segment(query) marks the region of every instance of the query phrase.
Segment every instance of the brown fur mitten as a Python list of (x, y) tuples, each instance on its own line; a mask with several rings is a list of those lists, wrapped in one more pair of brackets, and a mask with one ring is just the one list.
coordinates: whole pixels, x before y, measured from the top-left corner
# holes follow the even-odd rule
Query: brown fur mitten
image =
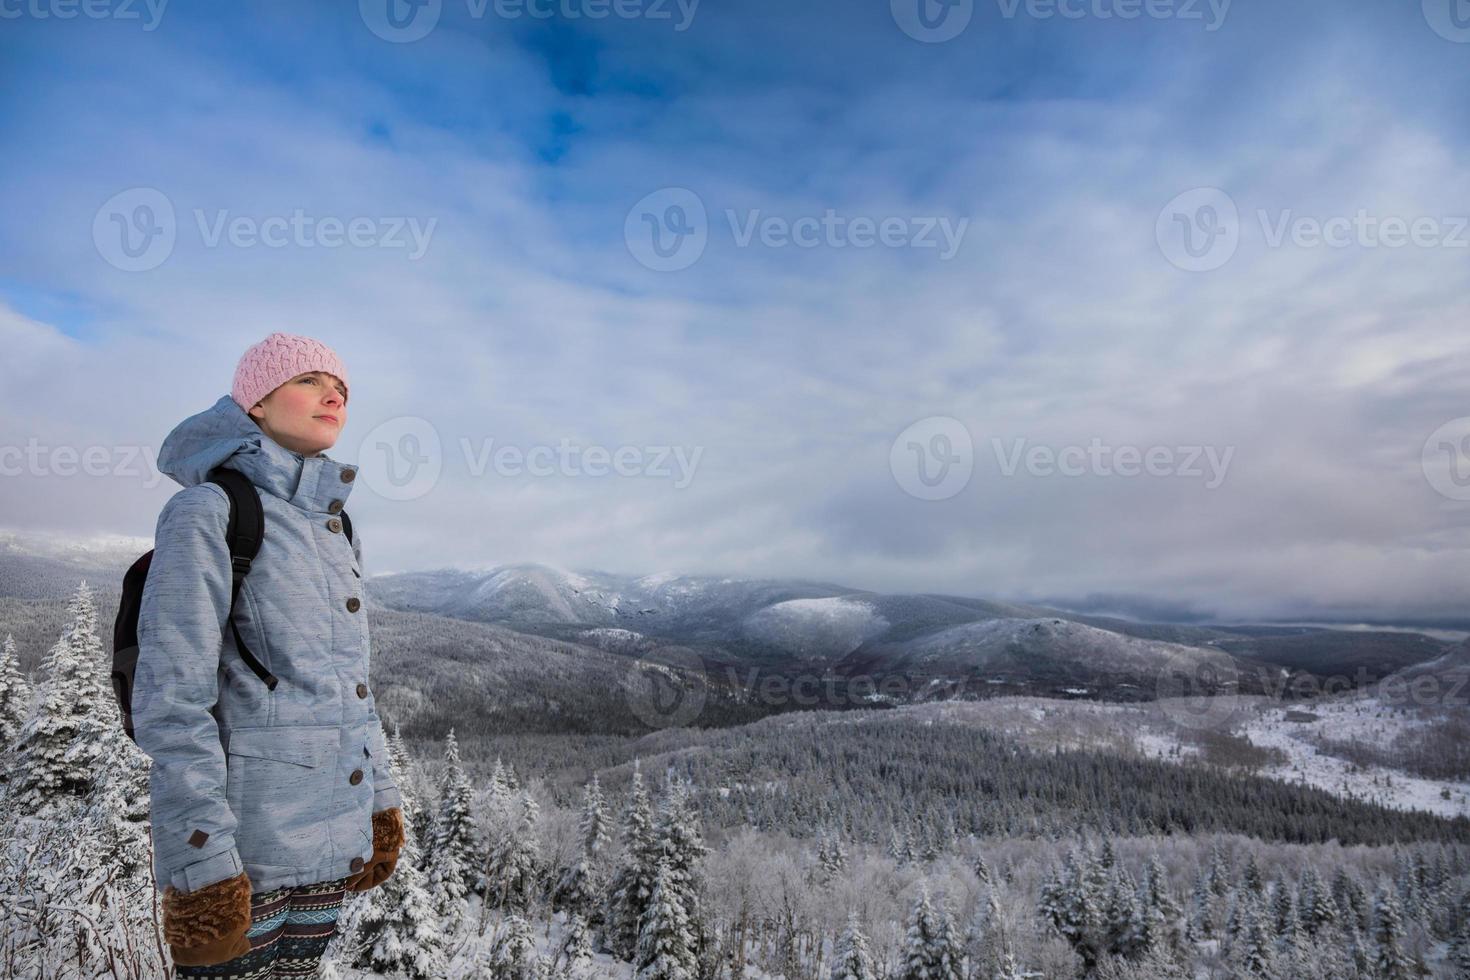
[(393, 873), (405, 835), (400, 807), (392, 807), (372, 814), (373, 838), (373, 855), (370, 863), (357, 875), (349, 880), (346, 887), (351, 891), (360, 892), (369, 890), (385, 881)]
[(165, 939), (170, 945), (174, 961), (177, 965), (190, 966), (217, 965), (249, 952), (251, 947), (247, 934), (251, 924), (251, 886), (248, 876), (243, 873), (190, 892), (182, 892), (171, 885), (166, 886), (163, 902), (163, 927)]

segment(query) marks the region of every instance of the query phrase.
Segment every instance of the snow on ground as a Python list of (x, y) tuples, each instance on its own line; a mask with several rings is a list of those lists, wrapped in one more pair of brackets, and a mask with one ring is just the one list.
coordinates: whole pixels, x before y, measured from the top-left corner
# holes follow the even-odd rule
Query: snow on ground
[[(1445, 816), (1470, 815), (1470, 782), (1426, 779), (1381, 766), (1358, 766), (1343, 759), (1321, 753), (1310, 739), (1320, 733), (1334, 740), (1358, 739), (1388, 746), (1399, 733), (1427, 722), (1406, 712), (1385, 706), (1371, 697), (1354, 697), (1324, 702), (1260, 706), (1237, 731), (1257, 746), (1281, 749), (1289, 757), (1286, 763), (1261, 770), (1266, 775), (1292, 782), (1302, 782), (1344, 796), (1352, 796), (1398, 809), (1424, 810)], [(1315, 715), (1317, 720), (1294, 721), (1287, 718), (1289, 712)], [(1449, 799), (1442, 798), (1444, 789), (1450, 789)]]
[[(1382, 766), (1356, 767), (1345, 760), (1321, 753), (1310, 740), (1319, 732), (1335, 740), (1359, 739), (1386, 746), (1402, 732), (1427, 722), (1410, 713), (1362, 696), (1309, 703), (1283, 703), (1264, 696), (1231, 697), (1228, 708), (1224, 700), (1218, 716), (1230, 730), (1259, 747), (1281, 749), (1288, 761), (1254, 770), (1257, 775), (1318, 787), (1331, 793), (1402, 809), (1418, 809), (1445, 816), (1470, 815), (1470, 783), (1425, 779)], [(1036, 750), (1054, 746), (1124, 752), (1131, 750), (1148, 757), (1181, 764), (1200, 764), (1201, 749), (1186, 737), (1173, 719), (1199, 717), (1200, 706), (1160, 702), (1124, 703), (1010, 696), (973, 701), (945, 700), (897, 708), (914, 717), (983, 727), (1014, 738)], [(1289, 711), (1296, 719), (1315, 714), (1317, 721), (1288, 720)], [(849, 719), (858, 723), (866, 712)], [(875, 717), (893, 718), (884, 711)], [(1441, 797), (1448, 786), (1450, 799)]]

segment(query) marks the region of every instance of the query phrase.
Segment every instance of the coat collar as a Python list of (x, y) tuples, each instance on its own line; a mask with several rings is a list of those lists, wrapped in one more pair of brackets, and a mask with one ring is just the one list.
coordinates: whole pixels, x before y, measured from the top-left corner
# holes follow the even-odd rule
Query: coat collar
[(180, 422), (163, 441), (158, 458), (158, 469), (186, 487), (206, 481), (213, 467), (223, 465), (243, 473), (258, 488), (308, 511), (327, 511), (334, 500), (345, 503), (354, 485), (357, 467), (320, 455), (309, 457), (283, 447), (267, 436), (230, 395), (221, 396), (211, 407)]

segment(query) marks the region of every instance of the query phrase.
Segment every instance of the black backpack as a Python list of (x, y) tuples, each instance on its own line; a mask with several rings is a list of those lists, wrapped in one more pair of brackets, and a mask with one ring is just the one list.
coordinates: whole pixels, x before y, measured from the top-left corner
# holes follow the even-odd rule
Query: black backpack
[[(223, 488), (228, 495), (230, 508), (226, 535), (232, 562), (231, 604), (228, 616), (236, 647), (245, 663), (272, 691), (278, 681), (248, 649), (233, 618), (234, 606), (242, 583), (259, 549), (264, 533), (264, 516), (258, 490), (240, 471), (218, 466), (209, 475), (209, 481)], [(135, 561), (125, 574), (119, 608), (114, 628), (111, 679), (125, 733), (136, 742), (131, 706), (135, 670), (139, 652), (137, 633), (143, 589), (154, 552), (150, 550)], [(344, 510), (340, 515), (347, 538), (352, 541), (352, 524)]]

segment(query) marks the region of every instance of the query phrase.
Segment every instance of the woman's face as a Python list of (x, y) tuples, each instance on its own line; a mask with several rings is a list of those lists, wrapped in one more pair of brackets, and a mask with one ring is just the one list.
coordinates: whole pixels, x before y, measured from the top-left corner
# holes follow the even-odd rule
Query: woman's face
[(334, 375), (319, 371), (301, 374), (280, 385), (249, 410), (249, 414), (266, 434), (281, 446), (306, 456), (313, 456), (334, 446), (346, 420), (346, 386)]

